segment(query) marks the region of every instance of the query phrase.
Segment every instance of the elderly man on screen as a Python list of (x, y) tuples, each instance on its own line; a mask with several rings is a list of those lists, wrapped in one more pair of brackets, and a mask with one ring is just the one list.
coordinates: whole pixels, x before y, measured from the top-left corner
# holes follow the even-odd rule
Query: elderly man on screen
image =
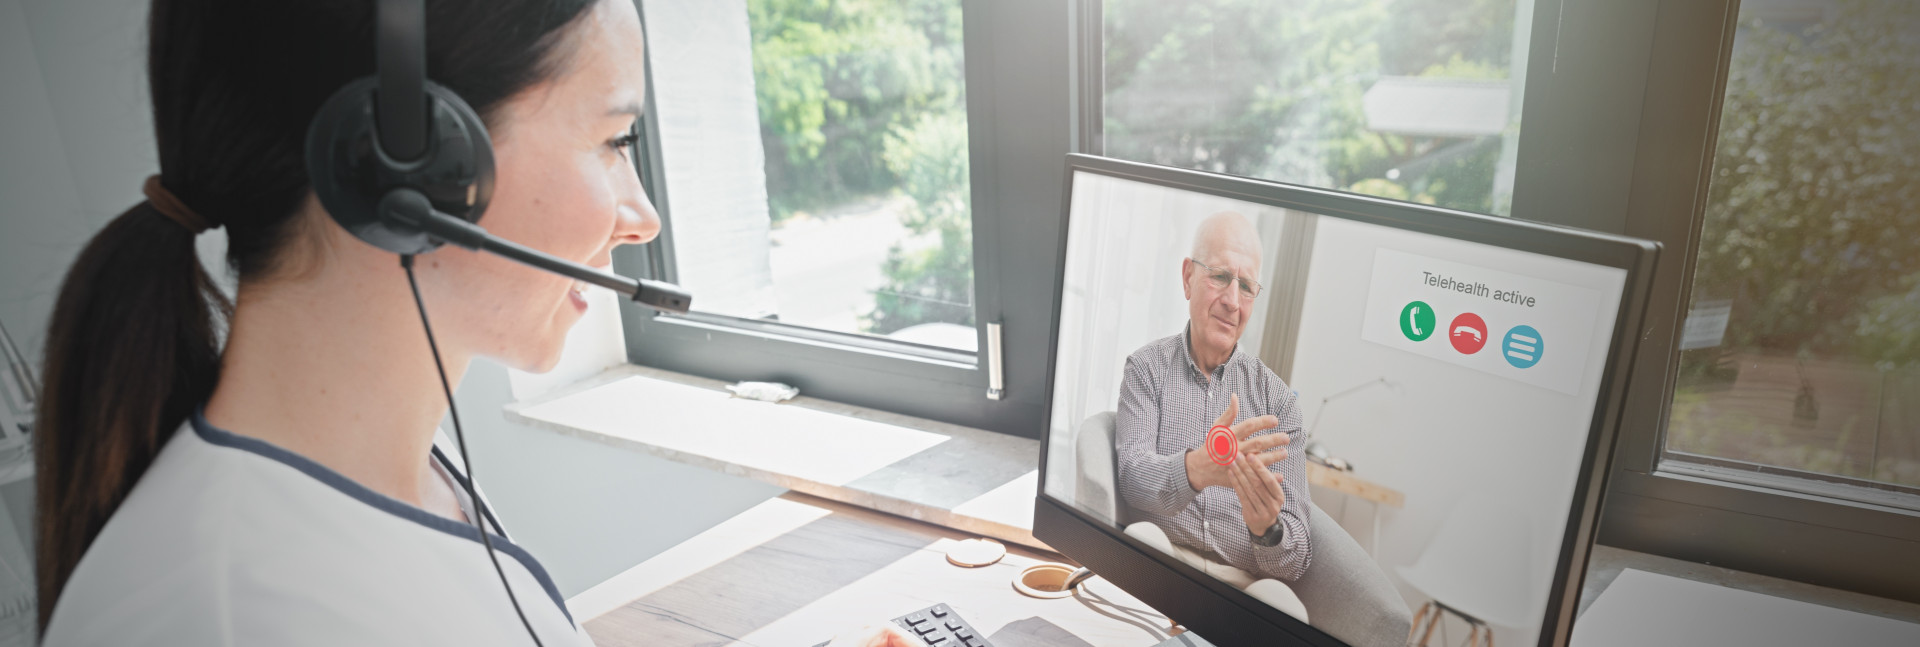
[[(1312, 561), (1304, 455), (1287, 449), (1303, 434), (1295, 396), (1276, 374), (1237, 346), (1262, 285), (1257, 282), (1262, 262), (1258, 236), (1246, 216), (1225, 211), (1208, 217), (1199, 224), (1190, 258), (1182, 259), (1180, 270), (1190, 318), (1183, 332), (1144, 345), (1127, 358), (1116, 420), (1119, 492), (1128, 505), (1163, 531), (1174, 544), (1260, 577), (1292, 582), (1304, 574)], [(1217, 450), (1235, 443), (1209, 443), (1209, 432), (1214, 426), (1228, 426), (1239, 450), (1222, 454)]]

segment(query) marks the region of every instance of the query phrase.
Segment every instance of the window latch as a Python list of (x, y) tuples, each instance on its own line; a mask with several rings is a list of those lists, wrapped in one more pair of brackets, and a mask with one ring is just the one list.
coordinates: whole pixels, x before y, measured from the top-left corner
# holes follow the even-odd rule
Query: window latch
[(985, 396), (991, 400), (1000, 400), (1005, 396), (1004, 387), (1002, 356), (1002, 324), (997, 322), (987, 324), (987, 358), (989, 373), (989, 387)]

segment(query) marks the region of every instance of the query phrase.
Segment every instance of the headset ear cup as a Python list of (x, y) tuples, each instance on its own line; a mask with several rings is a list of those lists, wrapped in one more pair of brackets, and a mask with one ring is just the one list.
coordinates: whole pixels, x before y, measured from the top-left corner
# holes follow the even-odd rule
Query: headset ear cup
[(378, 169), (374, 96), (377, 86), (376, 78), (366, 77), (350, 83), (334, 93), (316, 113), (309, 127), (306, 140), (306, 164), (311, 187), (322, 206), (343, 229), (374, 246), (400, 254), (409, 254), (433, 248), (422, 233), (382, 227), (376, 206), (384, 190)]
[(430, 81), (425, 84), (433, 111), (429, 136), (429, 158), (407, 173), (408, 185), (425, 193), (438, 210), (477, 224), (489, 204), (495, 181), (495, 160), (489, 132), (481, 118), (467, 103), (451, 90)]
[(377, 207), (383, 197), (393, 189), (408, 188), (425, 194), (436, 210), (476, 223), (488, 205), (494, 183), (494, 162), (490, 138), (480, 117), (452, 91), (431, 82), (426, 83), (430, 113), (427, 152), (418, 160), (395, 160), (384, 153), (378, 143), (375, 109), (376, 77), (364, 77), (340, 89), (319, 109), (309, 127), (306, 140), (306, 163), (311, 186), (327, 213), (348, 232), (375, 247), (399, 254), (429, 253), (443, 244), (413, 226), (384, 217)]

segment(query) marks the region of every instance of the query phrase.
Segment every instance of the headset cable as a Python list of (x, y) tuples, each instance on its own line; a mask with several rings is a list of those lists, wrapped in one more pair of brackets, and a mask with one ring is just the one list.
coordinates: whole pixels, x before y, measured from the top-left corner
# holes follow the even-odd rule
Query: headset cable
[(474, 485), (477, 481), (464, 437), (457, 409), (418, 286), (413, 269), (413, 255), (401, 254), (400, 260), (406, 274), (429, 344), (447, 403), (462, 461), (465, 466), (465, 479), (459, 479), (473, 507), (472, 520), (500, 580), (523, 626), (537, 647), (545, 647), (532, 628), (515, 594), (504, 573), (490, 539), (484, 520), (488, 515)]

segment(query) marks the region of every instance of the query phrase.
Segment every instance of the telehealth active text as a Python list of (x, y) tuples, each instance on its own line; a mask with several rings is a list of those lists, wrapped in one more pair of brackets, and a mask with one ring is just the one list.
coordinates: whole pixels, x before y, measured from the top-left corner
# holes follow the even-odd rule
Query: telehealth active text
[(1524, 294), (1518, 290), (1492, 290), (1486, 283), (1457, 280), (1449, 276), (1429, 271), (1422, 271), (1423, 283), (1428, 286), (1443, 289), (1531, 308), (1536, 305), (1536, 297)]

